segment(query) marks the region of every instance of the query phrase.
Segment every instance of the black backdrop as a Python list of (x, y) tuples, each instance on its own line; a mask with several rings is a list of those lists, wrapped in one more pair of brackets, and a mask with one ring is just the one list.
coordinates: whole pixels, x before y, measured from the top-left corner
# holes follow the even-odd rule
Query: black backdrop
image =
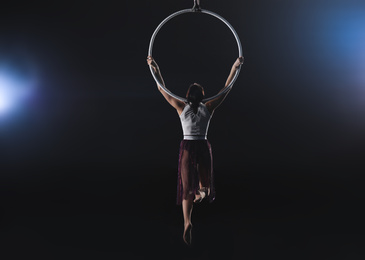
[[(193, 6), (189, 1), (155, 1), (48, 3), (7, 3), (0, 10), (0, 59), (20, 67), (30, 59), (38, 71), (39, 84), (34, 95), (16, 115), (0, 119), (1, 198), (0, 233), (2, 253), (10, 259), (18, 259), (25, 254), (47, 259), (119, 259), (125, 257), (136, 259), (254, 259), (360, 259), (363, 254), (364, 235), (362, 205), (364, 201), (362, 160), (364, 153), (363, 86), (362, 69), (365, 63), (362, 47), (365, 43), (364, 26), (365, 5), (358, 1), (211, 1), (203, 1), (203, 7), (222, 15), (234, 26), (242, 41), (245, 60), (240, 76), (226, 101), (214, 114), (209, 131), (209, 139), (212, 144), (216, 179), (217, 198), (213, 204), (204, 203), (195, 207), (193, 213), (194, 245), (188, 249), (182, 242), (182, 208), (175, 206), (178, 148), (182, 133), (177, 113), (164, 100), (157, 90), (145, 61), (150, 38), (157, 24), (170, 13)], [(191, 82), (200, 82), (210, 96), (221, 88), (237, 55), (234, 38), (226, 27), (211, 17), (192, 15), (177, 17), (162, 29), (155, 42), (154, 54), (169, 88), (182, 96)]]

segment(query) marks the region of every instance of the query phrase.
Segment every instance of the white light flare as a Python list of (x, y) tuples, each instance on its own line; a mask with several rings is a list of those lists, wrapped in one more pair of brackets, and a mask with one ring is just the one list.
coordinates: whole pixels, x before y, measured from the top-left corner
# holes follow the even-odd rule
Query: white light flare
[(2, 70), (0, 67), (0, 119), (5, 117), (14, 112), (20, 107), (21, 107), (26, 98), (31, 94), (33, 89), (35, 85), (33, 83), (31, 79), (22, 78), (14, 73), (11, 73), (7, 70)]

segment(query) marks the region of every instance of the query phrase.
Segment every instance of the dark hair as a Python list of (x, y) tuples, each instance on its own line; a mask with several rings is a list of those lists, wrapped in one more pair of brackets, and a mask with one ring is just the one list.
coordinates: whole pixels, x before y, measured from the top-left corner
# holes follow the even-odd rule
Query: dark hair
[(193, 107), (194, 113), (197, 113), (197, 109), (201, 101), (203, 100), (204, 96), (204, 90), (202, 86), (196, 83), (192, 84), (191, 84), (187, 92), (187, 100), (189, 104)]

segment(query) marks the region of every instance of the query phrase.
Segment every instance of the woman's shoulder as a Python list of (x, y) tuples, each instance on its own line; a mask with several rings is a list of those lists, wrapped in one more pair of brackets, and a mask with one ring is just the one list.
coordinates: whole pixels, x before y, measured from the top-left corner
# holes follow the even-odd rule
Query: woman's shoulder
[(189, 108), (189, 104), (185, 102), (184, 101), (184, 105), (183, 108), (179, 111), (178, 112), (179, 116), (181, 116), (185, 110)]
[(212, 113), (206, 105), (206, 104), (201, 102), (200, 105), (200, 107), (209, 113), (209, 115), (212, 115)]

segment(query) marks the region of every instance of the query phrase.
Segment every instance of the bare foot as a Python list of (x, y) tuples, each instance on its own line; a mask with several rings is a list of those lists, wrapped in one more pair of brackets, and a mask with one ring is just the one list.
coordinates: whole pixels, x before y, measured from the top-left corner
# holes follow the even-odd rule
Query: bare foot
[(191, 245), (192, 239), (192, 225), (191, 223), (186, 225), (185, 226), (183, 237), (184, 242), (188, 245)]
[(201, 200), (201, 195), (200, 194), (196, 194), (195, 196), (194, 203), (202, 201)]
[(205, 191), (199, 190), (199, 195), (196, 195), (195, 198), (194, 203), (198, 203), (202, 201), (205, 197), (206, 195)]

